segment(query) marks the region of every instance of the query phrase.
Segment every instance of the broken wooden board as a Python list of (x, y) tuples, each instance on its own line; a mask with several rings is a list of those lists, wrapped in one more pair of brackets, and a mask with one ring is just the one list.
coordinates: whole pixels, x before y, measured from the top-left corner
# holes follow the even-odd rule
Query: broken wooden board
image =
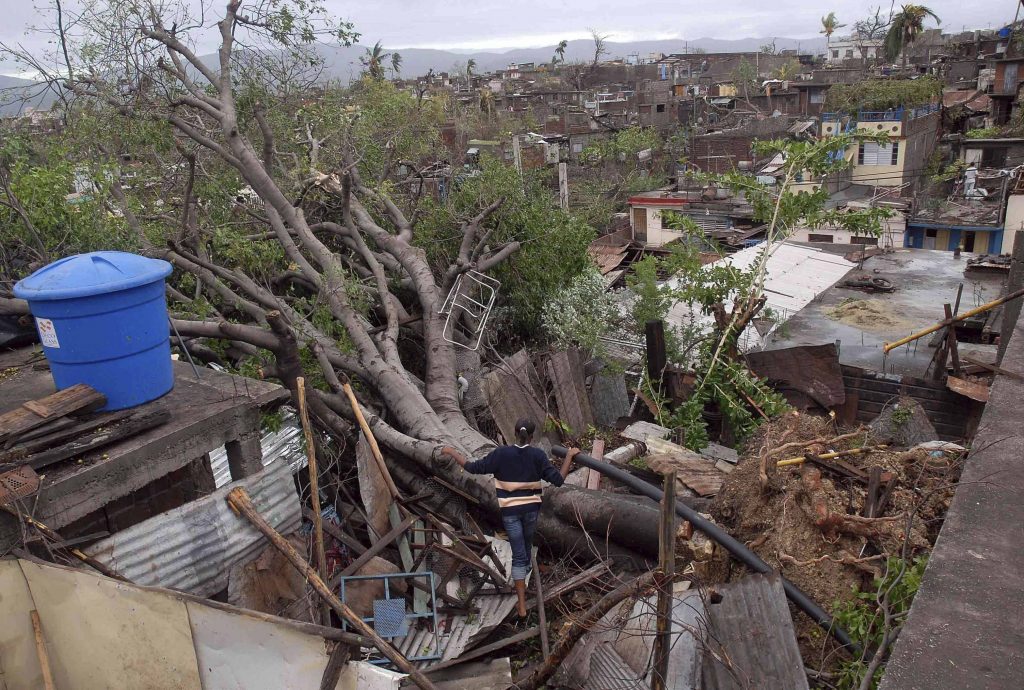
[(725, 477), (723, 473), (715, 467), (713, 463), (693, 452), (686, 455), (673, 453), (669, 454), (657, 454), (646, 457), (644, 461), (649, 469), (660, 474), (665, 475), (673, 471), (677, 472), (677, 479), (687, 487), (702, 497), (716, 495), (721, 489)]
[(387, 484), (374, 459), (369, 444), (361, 432), (356, 443), (356, 460), (359, 495), (369, 521), (369, 527), (375, 532), (371, 536), (374, 540), (388, 532), (391, 528), (388, 512), (392, 501)]
[(643, 421), (639, 421), (630, 425), (620, 432), (620, 436), (628, 439), (646, 443), (649, 438), (661, 439), (665, 439), (671, 434), (671, 430), (665, 427), (649, 422)]
[(953, 376), (947, 377), (947, 388), (954, 392), (979, 402), (988, 402), (990, 393), (990, 388), (982, 384), (970, 381)]
[[(652, 471), (664, 474), (675, 468), (679, 481), (699, 495), (715, 495), (721, 488), (727, 472), (732, 472), (732, 465), (724, 461), (704, 457), (690, 449), (673, 442), (651, 437), (647, 439), (647, 449), (652, 453), (645, 461)], [(656, 467), (651, 464), (651, 458), (664, 458), (672, 460), (654, 460)]]
[(752, 372), (758, 376), (769, 380), (772, 384), (794, 407), (805, 410), (816, 405), (828, 410), (844, 404), (846, 393), (837, 350), (834, 344), (812, 346), (801, 346), (782, 349), (746, 353), (745, 359)]
[(16, 440), (19, 434), (35, 428), (64, 415), (95, 410), (107, 403), (105, 396), (85, 384), (77, 384), (42, 398), (24, 403), (20, 406), (0, 416), (0, 441)]
[(539, 379), (536, 369), (525, 350), (520, 350), (484, 376), (484, 385), (491, 414), (506, 442), (511, 443), (515, 438), (515, 424), (518, 419), (525, 418), (534, 420), (538, 429), (542, 429), (546, 416), (546, 412), (535, 384)]
[(582, 361), (578, 350), (572, 348), (565, 351), (553, 353), (546, 365), (546, 374), (553, 385), (558, 409), (558, 418), (570, 428), (570, 435), (580, 435), (593, 425), (594, 420), (587, 394)]
[(167, 423), (172, 416), (169, 410), (160, 410), (143, 414), (137, 414), (110, 427), (100, 429), (57, 447), (28, 456), (24, 461), (35, 469), (40, 469), (64, 460), (82, 455), (132, 437)]
[(619, 418), (629, 415), (630, 403), (629, 396), (624, 377), (622, 373), (611, 373), (606, 369), (594, 375), (590, 390), (590, 403), (594, 418), (597, 425), (611, 427), (615, 426)]
[(752, 574), (737, 582), (715, 586), (715, 591), (721, 595), (721, 600), (706, 606), (709, 634), (705, 643), (709, 648), (703, 656), (703, 687), (724, 690), (752, 688), (785, 688), (795, 690), (808, 689), (808, 684), (781, 578), (777, 572), (766, 575)]

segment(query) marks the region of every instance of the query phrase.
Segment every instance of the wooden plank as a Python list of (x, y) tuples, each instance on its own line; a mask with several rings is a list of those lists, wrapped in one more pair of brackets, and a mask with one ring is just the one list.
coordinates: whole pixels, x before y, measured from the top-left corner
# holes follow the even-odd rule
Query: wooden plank
[(965, 396), (979, 402), (988, 402), (990, 393), (989, 387), (982, 384), (961, 379), (950, 375), (947, 379), (947, 387), (954, 392)]
[(667, 438), (671, 432), (671, 430), (660, 425), (644, 421), (638, 421), (630, 425), (620, 432), (620, 436), (628, 439), (646, 443), (650, 438), (663, 439)]
[(55, 690), (55, 686), (48, 654), (39, 616), (37, 611), (33, 609), (30, 614), (33, 629), (38, 660), (40, 664), (43, 682), (45, 690)]
[(1003, 375), (1018, 381), (1024, 380), (1024, 376), (1020, 374), (989, 363), (984, 362), (965, 353), (962, 358), (965, 361), (997, 374)]
[(548, 636), (546, 610), (544, 598), (542, 579), (538, 566), (535, 553), (531, 553), (531, 565), (535, 587), (537, 606), (541, 639), (542, 658), (546, 660), (550, 653), (550, 649)]
[(138, 414), (108, 429), (101, 429), (87, 436), (58, 447), (26, 457), (26, 463), (35, 469), (39, 469), (67, 459), (93, 451), (134, 436), (167, 423), (171, 417), (171, 413), (165, 410), (143, 414)]
[(483, 383), (488, 402), (489, 410), (506, 442), (511, 443), (515, 437), (515, 421), (524, 417), (535, 420), (538, 428), (542, 428), (546, 413), (536, 389), (535, 384), (539, 377), (525, 350), (520, 350), (484, 376)]
[[(947, 349), (950, 355), (951, 361), (953, 367), (954, 375), (961, 376), (961, 367), (957, 344), (956, 327), (949, 327), (947, 330)], [(953, 318), (953, 311), (951, 305), (947, 303), (944, 306), (945, 317), (948, 321)]]
[(570, 428), (570, 435), (578, 435), (586, 432), (587, 428), (593, 424), (593, 417), (584, 384), (584, 374), (578, 357), (573, 358), (568, 351), (553, 353), (546, 365), (547, 374), (553, 385), (559, 413), (559, 419)]
[(700, 496), (713, 496), (721, 490), (725, 475), (711, 463), (703, 458), (672, 454), (658, 454), (645, 457), (645, 462), (650, 469), (662, 475), (674, 471), (677, 475), (680, 482)]
[(672, 610), (673, 596), (672, 585), (675, 575), (675, 539), (676, 475), (675, 471), (670, 471), (665, 476), (659, 526), (659, 575), (656, 582), (657, 590), (656, 613), (656, 634), (653, 651), (654, 667), (651, 682), (651, 690), (666, 690), (668, 683), (668, 672), (672, 630)]
[(0, 416), (0, 442), (16, 438), (18, 434), (40, 426), (54, 417), (58, 417), (77, 412), (93, 411), (106, 404), (106, 397), (84, 383), (75, 385), (34, 401), (32, 407), (47, 414), (39, 414), (24, 403), (19, 407)]
[[(600, 473), (590, 468), (586, 468), (587, 474), (586, 488), (592, 490), (596, 490), (600, 489), (600, 481), (601, 477)], [(591, 455), (595, 460), (603, 460), (603, 456), (605, 444), (602, 439), (596, 439), (593, 444)]]
[[(0, 463), (14, 462), (27, 456), (53, 447), (84, 434), (102, 427), (114, 424), (134, 414), (134, 410), (125, 410), (116, 412), (105, 414), (77, 423), (72, 418), (63, 418), (56, 421), (65, 422), (49, 433), (36, 436), (33, 431), (19, 437), (22, 441), (0, 454)], [(30, 434), (33, 438), (26, 440)], [(46, 427), (39, 427), (35, 431)]]
[(336, 588), (342, 577), (353, 575), (368, 562), (401, 536), (419, 518), (415, 515), (409, 515), (402, 521), (345, 568), (331, 579), (330, 586), (332, 590)]
[(701, 496), (710, 496), (718, 493), (724, 481), (725, 474), (715, 466), (715, 462), (674, 443), (654, 438), (647, 440), (647, 447), (653, 454), (644, 459), (649, 469), (660, 474), (673, 470), (677, 472), (678, 478), (683, 484)]
[(429, 667), (424, 671), (428, 675), (482, 657), (515, 644), (526, 641), (540, 634), (540, 627), (534, 627), (517, 634), (502, 638), (493, 643), (480, 647), (457, 658), (444, 661)]

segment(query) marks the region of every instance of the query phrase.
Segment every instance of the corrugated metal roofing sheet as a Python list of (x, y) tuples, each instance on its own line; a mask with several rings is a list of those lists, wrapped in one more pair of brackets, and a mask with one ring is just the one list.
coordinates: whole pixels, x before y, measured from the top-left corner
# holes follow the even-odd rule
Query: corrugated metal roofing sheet
[[(516, 595), (496, 594), (480, 594), (472, 601), (479, 611), (469, 616), (463, 615), (439, 616), (439, 623), (446, 618), (450, 619), (445, 632), (438, 635), (436, 641), (433, 633), (425, 628), (417, 629), (407, 636), (390, 640), (405, 656), (423, 656), (440, 655), (440, 661), (449, 660), (460, 656), (472, 643), (477, 642), (491, 632), (510, 614), (516, 603)], [(504, 567), (503, 572), (507, 577), (511, 575), (511, 547), (507, 541), (488, 537), (497, 557)], [(431, 662), (424, 662), (428, 668)]]
[[(294, 412), (284, 407), (282, 427), (277, 431), (264, 433), (261, 439), (262, 452), (263, 456), (262, 461), (265, 467), (280, 457), (284, 458), (291, 468), (294, 474), (306, 465), (307, 461), (303, 448), (302, 432)], [(220, 488), (231, 481), (226, 449), (223, 447), (209, 454), (216, 487)]]
[(287, 534), (297, 530), (301, 523), (301, 507), (289, 466), (284, 457), (278, 457), (263, 472), (223, 487), (209, 495), (135, 525), (89, 547), (86, 552), (137, 584), (168, 587), (207, 597), (227, 587), (229, 570), (233, 565), (254, 559), (265, 546), (263, 535), (231, 511), (225, 500), (226, 493), (235, 486), (243, 486), (251, 497), (258, 511), (279, 532)]
[[(779, 323), (786, 321), (848, 273), (856, 265), (839, 256), (817, 249), (784, 242), (776, 242), (770, 246), (760, 245), (742, 250), (724, 258), (715, 264), (732, 266), (741, 270), (750, 270), (756, 265), (762, 252), (769, 250), (765, 273), (764, 292), (767, 299), (766, 307), (771, 309)], [(670, 310), (667, 321), (682, 326), (693, 322), (704, 328), (711, 328), (714, 322), (712, 316), (695, 313), (688, 303), (678, 302)], [(768, 334), (760, 334), (752, 327), (745, 330), (740, 341), (741, 350), (761, 349)], [(679, 286), (681, 279), (675, 278), (668, 282)]]

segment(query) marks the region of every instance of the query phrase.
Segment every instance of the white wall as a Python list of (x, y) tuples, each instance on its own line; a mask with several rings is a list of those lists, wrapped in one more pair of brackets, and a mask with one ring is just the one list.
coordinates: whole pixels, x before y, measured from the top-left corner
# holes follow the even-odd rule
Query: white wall
[(1008, 198), (1005, 216), (1003, 240), (1002, 244), (1001, 253), (1006, 254), (1012, 253), (1014, 238), (1017, 231), (1024, 230), (1024, 194), (1011, 194)]

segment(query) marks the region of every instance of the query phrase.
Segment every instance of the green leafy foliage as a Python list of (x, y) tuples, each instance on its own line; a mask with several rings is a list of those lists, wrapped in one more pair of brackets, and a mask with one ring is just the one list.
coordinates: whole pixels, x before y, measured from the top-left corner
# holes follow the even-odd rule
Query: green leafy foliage
[[(927, 557), (920, 556), (908, 561), (895, 557), (888, 558), (883, 576), (872, 581), (872, 589), (865, 591), (854, 589), (851, 599), (834, 603), (833, 617), (836, 623), (848, 632), (855, 643), (865, 650), (868, 659), (882, 643), (887, 631), (884, 625), (884, 614), (878, 602), (886, 601), (893, 624), (902, 624), (919, 589), (927, 563)], [(868, 669), (868, 663), (863, 656), (841, 664), (836, 687), (840, 690), (852, 690), (859, 687)], [(884, 669), (880, 667), (871, 682), (871, 688), (876, 688), (880, 680)]]
[(519, 250), (490, 273), (503, 283), (500, 290), (500, 320), (495, 324), (509, 327), (509, 335), (529, 336), (540, 328), (544, 307), (552, 294), (570, 285), (590, 263), (585, 250), (594, 236), (594, 230), (579, 218), (558, 208), (553, 194), (545, 184), (545, 171), (527, 171), (521, 176), (512, 168), (493, 158), (485, 157), (480, 172), (456, 180), (445, 202), (425, 202), (414, 242), (425, 250), (436, 267), (447, 266), (455, 259), (462, 236), (459, 226), (495, 201), (506, 200), (484, 225), (490, 231), (489, 245), (494, 248), (515, 240), (521, 244)]
[(825, 110), (848, 113), (854, 113), (859, 110), (868, 111), (878, 111), (903, 107), (908, 108), (926, 104), (942, 94), (942, 82), (936, 77), (929, 75), (913, 79), (870, 79), (848, 84), (835, 84), (826, 93)]
[(994, 127), (976, 128), (968, 130), (965, 135), (967, 139), (982, 139), (999, 137), (1002, 130), (998, 127)]
[(661, 137), (655, 129), (635, 126), (615, 132), (609, 139), (595, 141), (587, 146), (580, 154), (580, 160), (585, 164), (593, 164), (604, 161), (635, 161), (638, 153), (648, 149), (658, 149), (663, 144)]
[(541, 320), (545, 331), (556, 347), (562, 349), (578, 345), (588, 352), (599, 356), (603, 351), (599, 337), (609, 335), (615, 330), (615, 323), (620, 320), (620, 313), (614, 301), (608, 293), (602, 276), (596, 269), (588, 268), (576, 276), (569, 285), (553, 293), (543, 306)]

